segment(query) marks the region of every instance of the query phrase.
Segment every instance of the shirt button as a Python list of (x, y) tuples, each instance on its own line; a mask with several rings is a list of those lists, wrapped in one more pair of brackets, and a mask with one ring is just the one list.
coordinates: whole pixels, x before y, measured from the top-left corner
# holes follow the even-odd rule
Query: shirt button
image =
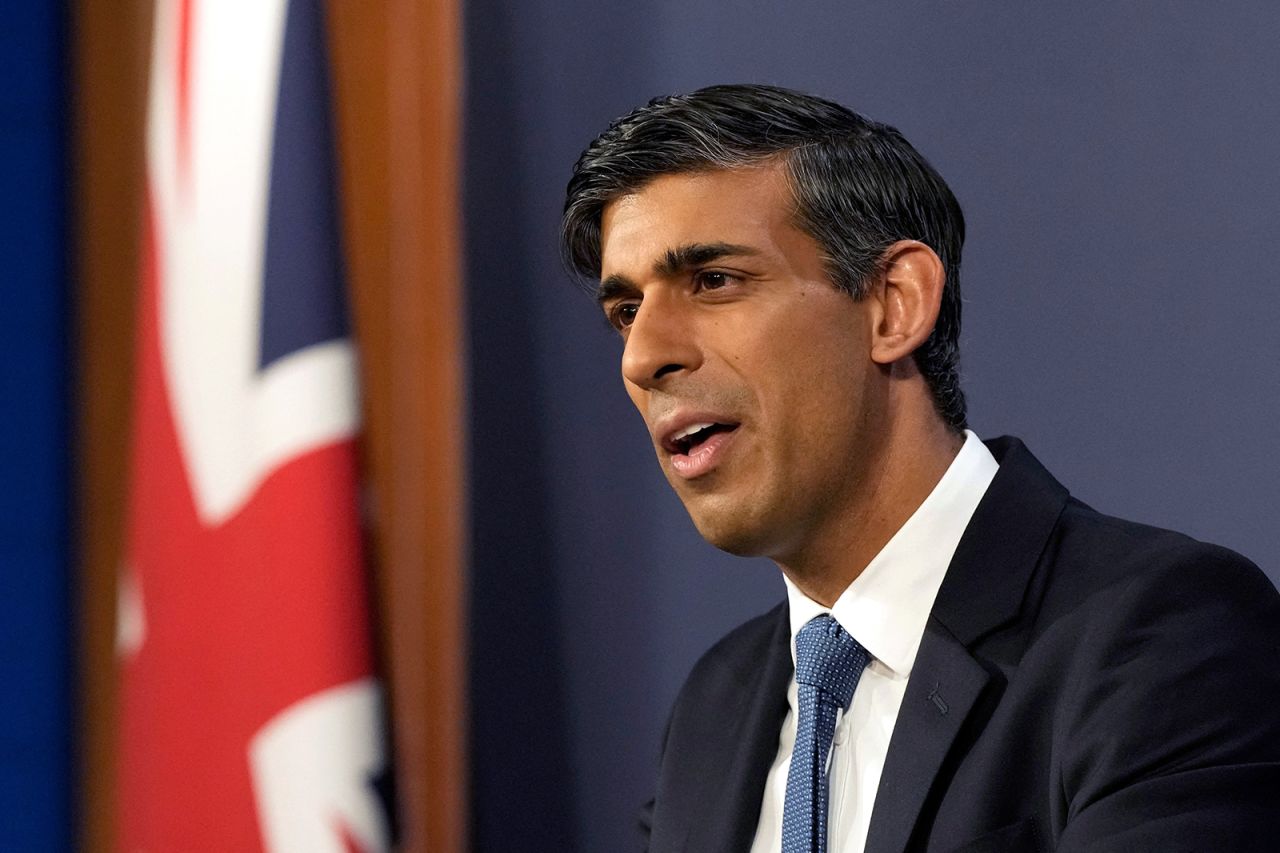
[(848, 726), (841, 720), (840, 724), (836, 727), (833, 738), (833, 743), (837, 746), (841, 745), (846, 741), (847, 737)]

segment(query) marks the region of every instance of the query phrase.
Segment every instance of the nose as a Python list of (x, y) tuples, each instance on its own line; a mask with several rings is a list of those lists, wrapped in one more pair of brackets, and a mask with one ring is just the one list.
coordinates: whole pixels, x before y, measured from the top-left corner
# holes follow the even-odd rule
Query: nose
[(622, 359), (622, 373), (625, 380), (641, 388), (652, 389), (659, 386), (670, 377), (686, 371), (696, 370), (701, 364), (701, 351), (697, 341), (695, 326), (688, 307), (682, 305), (678, 295), (659, 292), (648, 295), (644, 298), (628, 331)]

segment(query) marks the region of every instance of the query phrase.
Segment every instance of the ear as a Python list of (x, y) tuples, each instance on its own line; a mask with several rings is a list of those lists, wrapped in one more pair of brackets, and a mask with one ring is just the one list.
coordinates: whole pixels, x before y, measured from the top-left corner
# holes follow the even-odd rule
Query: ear
[(942, 262), (932, 249), (919, 241), (905, 240), (890, 244), (882, 257), (882, 275), (868, 297), (876, 301), (879, 312), (872, 330), (871, 357), (876, 363), (888, 365), (908, 356), (924, 343), (933, 330), (938, 317), (945, 280), (945, 272)]

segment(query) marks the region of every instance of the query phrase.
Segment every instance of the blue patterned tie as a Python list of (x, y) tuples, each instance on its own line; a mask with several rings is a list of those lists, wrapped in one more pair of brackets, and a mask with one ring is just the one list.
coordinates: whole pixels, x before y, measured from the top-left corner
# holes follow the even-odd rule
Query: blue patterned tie
[(829, 615), (821, 615), (808, 622), (796, 635), (796, 675), (798, 699), (798, 718), (797, 735), (787, 780), (782, 827), (782, 853), (825, 853), (827, 845), (828, 786), (826, 760), (832, 743), (838, 710), (847, 708), (870, 654)]

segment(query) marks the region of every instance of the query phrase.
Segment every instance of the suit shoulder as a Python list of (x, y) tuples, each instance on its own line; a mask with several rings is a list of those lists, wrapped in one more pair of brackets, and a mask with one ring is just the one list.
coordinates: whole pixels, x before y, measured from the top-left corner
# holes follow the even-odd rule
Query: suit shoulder
[(1068, 501), (1045, 555), (1057, 567), (1051, 580), (1051, 592), (1071, 591), (1088, 596), (1112, 595), (1123, 589), (1169, 586), (1171, 592), (1196, 591), (1201, 600), (1227, 599), (1273, 601), (1280, 606), (1280, 595), (1265, 574), (1251, 560), (1222, 546), (1206, 543), (1180, 533), (1102, 514), (1075, 500)]
[(1106, 516), (1073, 502), (1065, 511), (1044, 555), (1029, 627), (1031, 650), (1054, 650), (1058, 667), (1077, 669), (1085, 679), (1119, 659), (1133, 654), (1135, 663), (1187, 659), (1209, 654), (1238, 684), (1257, 675), (1273, 696), (1280, 699), (1280, 682), (1263, 670), (1272, 665), (1264, 660), (1280, 653), (1280, 594), (1267, 576), (1253, 562), (1233, 551), (1174, 532)]
[(1271, 779), (1280, 767), (1280, 718), (1274, 711), (1280, 699), (1280, 672), (1273, 664), (1280, 651), (1280, 594), (1260, 568), (1236, 552), (1174, 532), (1109, 517), (1077, 504), (1067, 507), (1051, 550), (1054, 562), (1033, 640), (1021, 664), (1030, 682), (1039, 679), (1040, 701), (1051, 706), (1059, 778), (1072, 814), (1167, 787), (1191, 798), (1225, 781), (1200, 783), (1195, 780), (1227, 780), (1249, 764), (1272, 761)]
[(768, 611), (750, 619), (731, 630), (707, 650), (693, 666), (690, 676), (691, 680), (704, 671), (730, 669), (749, 672), (758, 668), (761, 656), (779, 632), (779, 623), (785, 623), (787, 606), (785, 601)]
[(785, 601), (770, 610), (745, 622), (733, 629), (707, 650), (694, 664), (679, 694), (677, 705), (691, 701), (696, 704), (708, 694), (731, 689), (755, 678), (772, 645), (789, 637), (786, 628), (787, 605)]

